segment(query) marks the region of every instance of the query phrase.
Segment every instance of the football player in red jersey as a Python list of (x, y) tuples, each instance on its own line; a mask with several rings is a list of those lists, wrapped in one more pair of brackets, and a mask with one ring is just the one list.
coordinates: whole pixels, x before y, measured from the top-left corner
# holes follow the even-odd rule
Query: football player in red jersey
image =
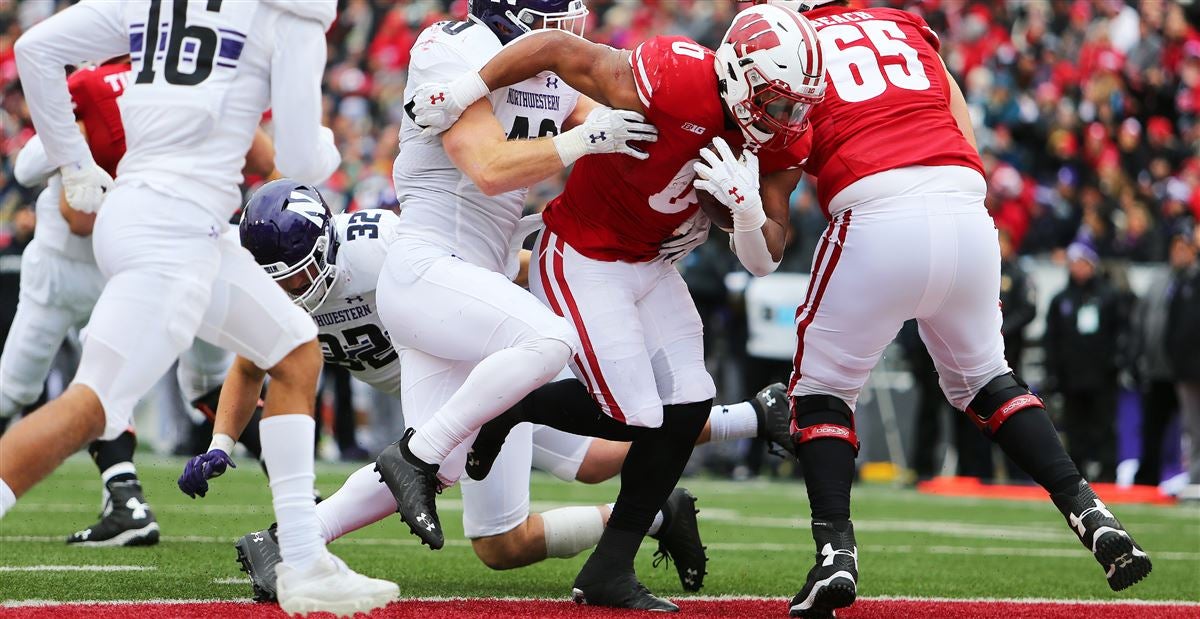
[[(748, 268), (759, 276), (773, 271), (782, 256), (789, 196), (799, 179), (809, 109), (822, 98), (824, 71), (813, 28), (797, 13), (775, 7), (755, 7), (739, 13), (717, 54), (684, 37), (655, 37), (629, 53), (556, 31), (540, 31), (510, 44), (477, 73), (472, 72), (450, 84), (426, 84), (413, 93), (415, 121), (435, 133), (453, 124), (462, 110), (488, 92), (549, 70), (584, 94), (609, 106), (640, 112), (659, 129), (659, 141), (646, 145), (646, 161), (603, 155), (578, 160), (562, 195), (551, 202), (544, 214), (546, 228), (538, 242), (536, 275), (531, 275), (531, 290), (576, 327), (583, 347), (571, 364), (583, 384), (576, 394), (585, 401), (566, 410), (592, 409), (593, 415), (564, 415), (538, 422), (568, 431), (633, 442), (623, 467), (621, 491), (602, 539), (574, 582), (575, 600), (588, 604), (672, 611), (678, 607), (649, 593), (636, 579), (632, 561), (654, 514), (678, 481), (709, 410), (716, 389), (704, 366), (701, 322), (678, 270), (659, 257), (659, 245), (698, 210), (694, 183), (731, 209), (734, 251)], [(592, 143), (613, 138), (600, 131), (586, 136)], [(715, 152), (700, 151), (712, 143)]]
[(812, 148), (804, 169), (817, 179), (818, 199), (830, 223), (816, 252), (808, 293), (796, 316), (798, 339), (791, 385), (793, 432), (810, 499), (818, 560), (791, 606), (792, 616), (825, 617), (856, 599), (857, 551), (850, 519), (850, 491), (858, 445), (852, 415), (860, 391), (882, 352), (907, 319), (914, 319), (936, 365), (944, 394), (1048, 492), (1076, 534), (1104, 568), (1112, 590), (1127, 588), (1150, 573), (1151, 561), (1085, 481), (1064, 450), (1043, 405), (1005, 363), (999, 303), (1000, 261), (997, 231), (984, 205), (986, 186), (964, 97), (938, 55), (939, 39), (920, 16), (890, 8), (851, 9), (845, 1), (774, 0), (802, 12), (817, 29), (829, 76), (825, 100), (811, 111)]

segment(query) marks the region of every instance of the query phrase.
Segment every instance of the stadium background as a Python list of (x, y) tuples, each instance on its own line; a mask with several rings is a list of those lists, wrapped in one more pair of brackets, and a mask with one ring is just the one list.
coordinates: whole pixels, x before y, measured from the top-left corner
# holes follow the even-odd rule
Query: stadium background
[[(1131, 310), (1154, 278), (1165, 275), (1170, 241), (1200, 218), (1200, 31), (1200, 3), (1156, 0), (1080, 0), (972, 2), (929, 0), (905, 2), (857, 2), (860, 7), (885, 4), (919, 12), (941, 36), (944, 58), (968, 99), (989, 179), (988, 207), (1011, 240), (1036, 292), (1037, 316), (1023, 333), (1027, 348), (1022, 365), (1036, 387), (1047, 387), (1040, 341), (1049, 300), (1067, 281), (1066, 248), (1074, 241), (1090, 246)], [(339, 19), (330, 32), (324, 94), (327, 125), (333, 128), (344, 159), (338, 171), (321, 189), (335, 210), (396, 206), (390, 179), (410, 45), (428, 23), (465, 13), (465, 0), (339, 1)], [(751, 283), (717, 233), (681, 266), (705, 316), (710, 364), (725, 400), (737, 400), (786, 375), (790, 321), (823, 222), (811, 185), (803, 182), (792, 198), (793, 235), (781, 274)], [(0, 0), (0, 329), (6, 333), (16, 301), (16, 259), (32, 228), (31, 204), (36, 193), (11, 181), (12, 158), (33, 132), (13, 61), (12, 44), (22, 31), (70, 2), (47, 0)], [(875, 373), (860, 413), (865, 449), (863, 478), (911, 481), (920, 383), (905, 347), (896, 346)], [(655, 34), (683, 34), (714, 47), (738, 6), (724, 0), (586, 0), (592, 12), (588, 38), (625, 48)], [(326, 388), (325, 424), (339, 439), (322, 441), (325, 459), (359, 459), (398, 434), (396, 403), (357, 388), (347, 390), (331, 375)], [(1180, 555), (1158, 567), (1147, 598), (1200, 599), (1200, 513), (1184, 508), (1146, 508), (1129, 517), (1159, 527), (1146, 546)], [(54, 555), (50, 538), (84, 523), (92, 502), (74, 511), (61, 506), (94, 489), (87, 463), (74, 462), (55, 484), (25, 505), (47, 504), (52, 517), (15, 534), (6, 520), (4, 535), (26, 534), (30, 541), (5, 541), (0, 563), (28, 547), (32, 556)], [(805, 509), (798, 485), (732, 485), (685, 479), (725, 502), (724, 523), (747, 514), (792, 518)], [(189, 419), (169, 379), (142, 405), (142, 442), (162, 454), (188, 449)], [(764, 456), (762, 446), (750, 443), (698, 450), (691, 473), (722, 477), (791, 476), (791, 465)], [(968, 505), (918, 497), (910, 491), (868, 485), (859, 514), (970, 521)], [(1138, 457), (1142, 402), (1136, 354), (1126, 348), (1099, 362), (1120, 366), (1121, 393), (1115, 447), (1121, 460)], [(147, 458), (150, 500), (189, 535), (213, 527), (170, 492), (180, 460)], [(1035, 582), (1068, 566), (1086, 579), (1099, 580), (1085, 554), (1077, 553), (1004, 581), (997, 595), (1071, 595)], [(865, 590), (870, 595), (984, 596), (986, 588), (913, 586), (912, 578), (879, 564), (873, 571), (890, 570), (883, 583)], [(219, 502), (209, 500), (199, 514), (217, 513), (222, 505), (269, 504), (253, 470)], [(937, 472), (963, 470), (956, 457), (954, 417), (943, 411), (934, 461)], [(788, 594), (749, 567), (742, 578), (716, 583), (714, 593)], [(604, 487), (563, 489), (539, 479), (534, 500), (563, 501), (605, 496)], [(1178, 425), (1167, 428), (1164, 479), (1182, 470), (1184, 455)], [(0, 573), (0, 598), (12, 599), (13, 591), (54, 591), (56, 581), (19, 580)], [(263, 512), (247, 509), (218, 532), (227, 536), (260, 526)], [(956, 564), (935, 558), (905, 565), (904, 571), (930, 570), (952, 579)], [(1069, 538), (1044, 508), (1034, 517), (1068, 554)], [(527, 208), (537, 210), (561, 187), (561, 178), (532, 189)], [(988, 501), (997, 520), (1006, 515), (1029, 518), (1031, 507)], [(486, 576), (483, 593), (513, 594), (501, 577)], [(344, 473), (341, 465), (330, 465), (320, 484), (329, 493)], [(1019, 531), (1006, 538), (1041, 548), (1045, 539)], [(72, 358), (67, 349), (51, 390), (68, 377)], [(521, 595), (557, 595), (560, 590), (533, 585)], [(405, 537), (394, 524), (369, 538)], [(357, 428), (346, 440), (346, 399)], [(119, 599), (105, 594), (68, 594), (66, 599)], [(771, 494), (796, 499), (791, 505), (769, 506)], [(1103, 586), (1075, 593), (1080, 597), (1105, 597)], [(917, 534), (884, 528), (902, 544)], [(518, 585), (554, 573), (538, 567)], [(151, 594), (177, 598), (166, 585)], [(222, 590), (218, 597), (239, 597), (238, 591)], [(1008, 477), (998, 459), (993, 474)], [(416, 595), (439, 594), (418, 587)]]

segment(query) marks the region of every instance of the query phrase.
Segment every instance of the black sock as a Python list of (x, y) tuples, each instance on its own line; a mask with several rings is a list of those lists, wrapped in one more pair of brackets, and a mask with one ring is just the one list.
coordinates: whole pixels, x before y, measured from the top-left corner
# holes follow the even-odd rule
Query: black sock
[(802, 467), (809, 499), (812, 519), (827, 521), (843, 521), (850, 518), (850, 498), (855, 469), (854, 463), (856, 456), (854, 448), (850, 443), (839, 439), (819, 439), (798, 444), (797, 451)]
[(532, 392), (497, 419), (511, 428), (522, 422), (526, 422), (548, 426), (572, 434), (625, 442), (631, 441), (648, 434), (648, 429), (626, 425), (604, 413), (583, 384), (574, 378), (545, 384)]
[[(102, 475), (115, 465), (126, 462), (132, 464), (133, 457), (136, 447), (136, 437), (131, 431), (126, 431), (112, 441), (94, 441), (89, 445), (88, 450), (99, 470)], [(116, 475), (110, 478), (107, 483), (137, 480), (136, 474), (131, 472)]]
[(1036, 482), (1052, 494), (1074, 493), (1083, 478), (1065, 450), (1045, 409), (1039, 408), (1029, 408), (1018, 412), (1003, 423), (992, 438), (1014, 462)]
[[(635, 535), (640, 541), (652, 523), (655, 516), (676, 486), (691, 455), (695, 441), (707, 420), (712, 402), (708, 400), (704, 402), (664, 406), (664, 423), (649, 436), (633, 441), (621, 471), (621, 488), (606, 529), (616, 529)], [(606, 547), (601, 554), (620, 557), (631, 562), (637, 549), (635, 544), (631, 551), (627, 548), (615, 549)]]

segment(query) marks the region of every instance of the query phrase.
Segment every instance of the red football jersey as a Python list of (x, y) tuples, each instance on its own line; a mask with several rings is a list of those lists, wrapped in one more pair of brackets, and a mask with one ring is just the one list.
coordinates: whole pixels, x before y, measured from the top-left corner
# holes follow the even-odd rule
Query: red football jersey
[[(693, 163), (699, 160), (699, 151), (719, 135), (738, 148), (745, 142), (740, 130), (728, 121), (718, 89), (713, 52), (685, 37), (658, 36), (637, 47), (630, 58), (639, 97), (646, 112), (647, 120), (658, 128), (659, 135), (656, 143), (647, 145), (648, 159), (642, 161), (623, 155), (594, 155), (582, 158), (575, 165), (562, 194), (550, 202), (543, 217), (547, 227), (582, 254), (595, 260), (641, 262), (657, 259), (659, 244), (698, 209), (693, 183)], [(760, 164), (763, 171), (798, 167), (802, 160), (795, 159), (796, 146), (790, 152), (765, 156)]]
[(68, 79), (68, 86), (73, 102), (76, 119), (83, 123), (87, 134), (87, 141), (95, 161), (111, 175), (116, 176), (117, 165), (126, 150), (125, 135), (117, 99), (123, 92), (130, 72), (130, 64), (119, 63), (81, 69), (71, 74)]
[(882, 8), (859, 10), (843, 7), (825, 7), (804, 13), (818, 31), (827, 69), (827, 89), (824, 101), (812, 109), (812, 149), (804, 169), (817, 178), (818, 200), (828, 216), (828, 203), (838, 192), (858, 180), (876, 173), (908, 166), (965, 166), (982, 172), (981, 159), (964, 137), (950, 111), (951, 90), (938, 52), (940, 40), (921, 17), (898, 9)]

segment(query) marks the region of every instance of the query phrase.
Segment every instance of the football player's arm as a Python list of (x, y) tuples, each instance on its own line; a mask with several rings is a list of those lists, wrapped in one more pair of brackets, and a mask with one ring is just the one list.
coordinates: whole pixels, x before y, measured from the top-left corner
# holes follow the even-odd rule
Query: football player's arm
[(321, 81), (326, 62), (326, 44), (323, 26), (316, 21), (282, 13), (277, 28), (275, 49), (271, 61), (271, 104), (274, 126), (275, 145), (274, 166), (284, 176), (305, 183), (320, 183), (328, 178), (340, 163), (340, 155), (334, 142), (332, 131), (322, 125), (322, 100)]
[(803, 175), (801, 167), (790, 170), (784, 170), (764, 175), (760, 191), (767, 220), (761, 229), (771, 261), (770, 271), (774, 271), (783, 257), (787, 234), (790, 224), (790, 200)]
[(529, 288), (529, 271), (532, 255), (532, 251), (523, 249), (518, 252), (519, 268), (517, 275), (513, 281), (518, 285), (524, 288)]
[(239, 355), (235, 359), (222, 386), (215, 418), (213, 443), (209, 449), (219, 448), (228, 453), (232, 452), (232, 447), (244, 431), (256, 408), (266, 375), (266, 371), (259, 368), (252, 362)]
[(255, 132), (250, 149), (247, 154), (242, 174), (255, 176), (270, 177), (275, 171), (275, 151), (273, 142), (263, 129), (259, 128)]
[(27, 187), (35, 187), (45, 182), (56, 170), (47, 158), (41, 139), (38, 135), (34, 135), (26, 143), (17, 154), (13, 167), (13, 178), (21, 185)]
[(25, 97), (33, 123), (44, 144), (48, 161), (56, 168), (71, 165), (94, 164), (92, 156), (82, 135), (77, 131), (64, 66), (77, 65), (84, 60), (104, 60), (129, 52), (129, 40), (122, 20), (123, 4), (93, 0), (85, 0), (57, 13), (24, 33), (14, 44), (14, 54)]
[(943, 67), (950, 92), (950, 106), (951, 112), (960, 130), (972, 148), (978, 150), (977, 142), (965, 98), (959, 86), (943, 62)]
[(606, 106), (645, 113), (638, 95), (632, 67), (629, 61), (630, 52), (591, 42), (583, 38), (561, 30), (543, 29), (525, 35), (507, 45), (480, 70), (479, 75), (490, 91), (517, 83), (546, 71), (553, 72), (582, 94)]
[(487, 195), (492, 196), (532, 185), (558, 173), (565, 165), (552, 138), (540, 138), (532, 140), (509, 140), (493, 112), (490, 102), (485, 99), (473, 103), (459, 119), (442, 137), (443, 146), (450, 160), (471, 179), (476, 186)]

